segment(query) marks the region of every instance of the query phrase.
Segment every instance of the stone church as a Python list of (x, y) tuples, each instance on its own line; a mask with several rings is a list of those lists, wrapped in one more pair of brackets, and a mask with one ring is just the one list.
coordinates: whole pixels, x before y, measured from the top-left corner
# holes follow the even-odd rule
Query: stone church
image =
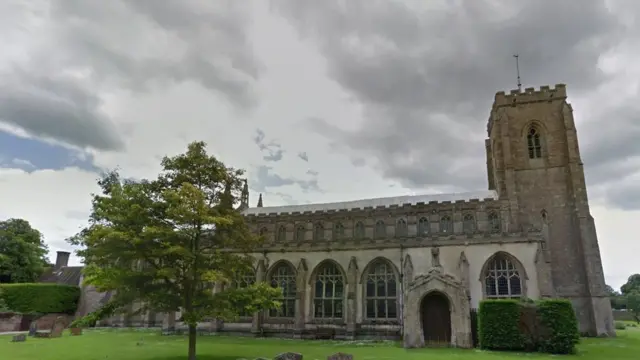
[[(580, 332), (589, 336), (614, 335), (612, 312), (607, 296), (594, 220), (590, 213), (584, 173), (571, 105), (567, 102), (566, 85), (559, 84), (552, 88), (548, 86), (496, 93), (490, 113), (485, 143), (488, 190), (469, 193), (405, 196), (291, 206), (263, 206), (261, 195), (257, 208), (248, 206), (248, 188), (243, 195), (243, 213), (253, 230), (264, 237), (265, 243), (255, 254), (255, 273), (239, 279), (239, 287), (263, 280), (284, 290), (281, 309), (255, 314), (245, 314), (233, 323), (216, 321), (203, 325), (210, 331), (307, 338), (325, 334), (344, 339), (371, 338), (402, 338), (406, 347), (420, 347), (437, 343), (469, 348), (472, 343), (472, 313), (482, 299), (567, 298), (573, 302), (579, 321)], [(165, 314), (164, 327), (180, 327), (179, 314)]]

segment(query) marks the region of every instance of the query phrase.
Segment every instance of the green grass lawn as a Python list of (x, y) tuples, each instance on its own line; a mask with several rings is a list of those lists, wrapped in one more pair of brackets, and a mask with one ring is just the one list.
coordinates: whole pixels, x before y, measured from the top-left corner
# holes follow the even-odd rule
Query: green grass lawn
[[(198, 360), (222, 360), (253, 359), (260, 356), (270, 358), (281, 352), (294, 351), (302, 353), (305, 360), (321, 359), (325, 360), (327, 356), (336, 352), (354, 353), (355, 360), (400, 359), (432, 359), (483, 360), (493, 359), (550, 358), (550, 355), (485, 352), (480, 350), (434, 349), (419, 349), (405, 350), (398, 344), (393, 342), (381, 343), (310, 341), (248, 338), (221, 336), (200, 336), (198, 340)], [(11, 336), (0, 336), (0, 359), (15, 360), (180, 360), (186, 358), (187, 342), (185, 337), (177, 336), (161, 336), (154, 332), (114, 330), (88, 330), (84, 335), (73, 337), (66, 332), (62, 338), (52, 339), (41, 339), (29, 338), (23, 343), (10, 343)], [(640, 327), (617, 332), (619, 337), (611, 339), (583, 339), (579, 347), (579, 353), (576, 357), (586, 360), (640, 359)]]

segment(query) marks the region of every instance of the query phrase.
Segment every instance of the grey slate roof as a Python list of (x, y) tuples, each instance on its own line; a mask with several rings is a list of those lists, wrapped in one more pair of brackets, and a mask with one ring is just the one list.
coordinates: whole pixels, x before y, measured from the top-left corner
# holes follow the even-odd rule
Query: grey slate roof
[(401, 206), (405, 204), (414, 205), (419, 203), (440, 202), (450, 201), (451, 202), (460, 201), (481, 200), (490, 199), (497, 200), (498, 196), (497, 192), (493, 190), (444, 194), (431, 194), (390, 197), (366, 199), (350, 201), (327, 203), (321, 203), (283, 206), (261, 207), (248, 208), (241, 211), (245, 215), (252, 215), (276, 213), (280, 214), (297, 212), (301, 213), (306, 212), (323, 212), (331, 210), (345, 210), (362, 209), (368, 207), (374, 208), (379, 206), (388, 207), (394, 205)]
[(83, 266), (66, 266), (68, 267), (63, 267), (58, 270), (52, 270), (43, 275), (41, 279), (42, 282), (62, 284), (66, 285), (79, 286), (82, 273)]

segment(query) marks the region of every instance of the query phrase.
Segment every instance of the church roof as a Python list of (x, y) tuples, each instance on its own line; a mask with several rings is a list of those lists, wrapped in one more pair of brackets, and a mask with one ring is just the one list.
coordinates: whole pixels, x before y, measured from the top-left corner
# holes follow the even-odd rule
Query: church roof
[(373, 208), (380, 207), (401, 206), (406, 204), (411, 205), (415, 205), (419, 203), (440, 202), (450, 202), (492, 199), (497, 200), (498, 196), (497, 192), (493, 190), (479, 191), (462, 193), (440, 194), (415, 195), (366, 199), (350, 201), (327, 203), (320, 203), (282, 206), (256, 207), (244, 209), (242, 213), (246, 215), (273, 214), (272, 213), (282, 214), (287, 213), (321, 212), (344, 210), (362, 209), (369, 207)]

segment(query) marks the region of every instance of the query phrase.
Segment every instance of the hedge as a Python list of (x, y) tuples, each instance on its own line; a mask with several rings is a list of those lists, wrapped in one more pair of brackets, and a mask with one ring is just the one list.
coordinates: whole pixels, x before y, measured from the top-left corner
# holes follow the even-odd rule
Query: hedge
[(478, 313), (478, 333), (481, 348), (493, 350), (526, 351), (530, 352), (536, 351), (554, 354), (570, 354), (575, 352), (575, 347), (579, 340), (578, 322), (571, 302), (567, 300), (554, 299), (538, 301), (534, 304), (515, 300), (486, 300), (481, 302)]
[(478, 331), (480, 347), (484, 349), (495, 350), (520, 350), (524, 349), (524, 337), (519, 329), (520, 315), (521, 311), (519, 302), (515, 300), (485, 300), (480, 303), (478, 314)]
[(538, 302), (537, 306), (540, 321), (543, 328), (543, 332), (539, 341), (540, 351), (555, 354), (571, 354), (575, 352), (575, 346), (579, 343), (580, 337), (578, 323), (576, 315), (571, 302), (567, 300), (555, 299), (557, 300), (545, 300)]
[(74, 314), (77, 309), (78, 303), (80, 296), (80, 288), (76, 286), (44, 283), (20, 283), (16, 284), (0, 284), (0, 295), (10, 311), (26, 314), (39, 313), (59, 313)]

